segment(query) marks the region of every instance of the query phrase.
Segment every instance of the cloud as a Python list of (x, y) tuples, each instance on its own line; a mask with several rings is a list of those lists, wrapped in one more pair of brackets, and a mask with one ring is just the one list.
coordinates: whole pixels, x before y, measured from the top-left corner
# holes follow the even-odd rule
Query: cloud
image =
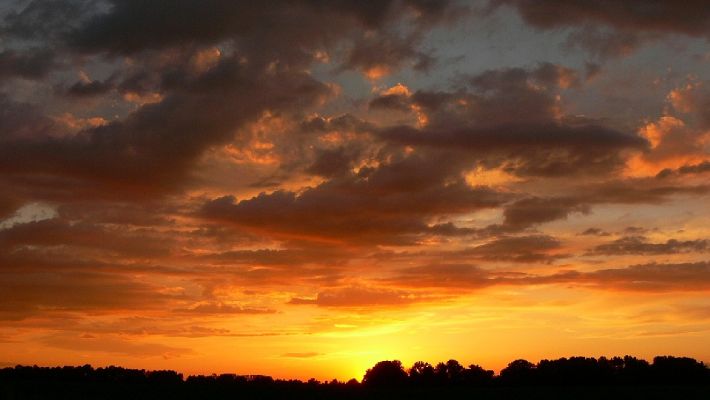
[(114, 83), (109, 79), (105, 81), (100, 81), (96, 80), (85, 82), (83, 81), (79, 81), (73, 84), (64, 90), (64, 93), (70, 97), (81, 98), (98, 96), (106, 94), (114, 88)]
[(328, 263), (332, 265), (337, 263), (350, 256), (349, 252), (338, 249), (325, 247), (305, 248), (297, 248), (294, 243), (292, 248), (285, 249), (236, 250), (214, 253), (204, 253), (197, 256), (195, 258), (202, 261), (206, 261), (216, 264), (224, 264), (228, 265), (243, 264), (263, 266), (292, 266), (310, 264)]
[(488, 287), (493, 284), (494, 280), (489, 271), (469, 264), (430, 264), (426, 265), (402, 269), (386, 282), (391, 284), (400, 285), (404, 287), (427, 288), (461, 288), (472, 289)]
[(613, 268), (584, 272), (573, 270), (565, 270), (549, 275), (541, 275), (519, 272), (491, 271), (467, 264), (434, 264), (403, 269), (386, 281), (404, 287), (423, 288), (482, 289), (494, 286), (524, 285), (542, 285), (559, 284), (601, 290), (610, 290), (652, 292), (697, 291), (707, 290), (710, 285), (710, 264), (706, 262), (697, 263), (663, 264), (642, 264), (619, 268)]
[(451, 175), (455, 167), (450, 163), (443, 164), (434, 158), (422, 158), (412, 155), (375, 168), (363, 168), (359, 172), (332, 179), (298, 193), (281, 190), (239, 201), (229, 196), (211, 200), (203, 206), (201, 214), (213, 220), (225, 222), (271, 235), (325, 241), (346, 239), (353, 243), (407, 243), (413, 240), (410, 236), (431, 232), (426, 220), (435, 215), (464, 213), (501, 205), (508, 196), (492, 189), (483, 187), (472, 187)]
[(523, 228), (543, 223), (567, 218), (572, 213), (589, 213), (589, 205), (576, 198), (547, 198), (529, 197), (514, 202), (504, 209), (504, 225), (514, 228)]
[(17, 224), (8, 229), (0, 230), (0, 248), (10, 251), (17, 248), (43, 246), (41, 247), (60, 246), (71, 248), (87, 248), (105, 251), (110, 254), (134, 258), (149, 258), (165, 256), (170, 253), (170, 247), (157, 232), (144, 229), (131, 231), (124, 228), (117, 229), (87, 222), (72, 223), (60, 218), (53, 218), (39, 221)]
[(27, 103), (15, 101), (6, 94), (0, 93), (0, 129), (0, 142), (9, 145), (14, 141), (19, 140), (26, 140), (39, 137), (46, 136), (57, 129), (56, 124), (53, 120), (44, 115), (38, 106)]
[(461, 251), (460, 255), (491, 261), (509, 261), (526, 263), (539, 262), (550, 262), (566, 255), (560, 254), (555, 254), (555, 251), (560, 249), (562, 243), (553, 237), (546, 235), (530, 235), (528, 236), (504, 237), (495, 239), (487, 243)]
[(676, 169), (665, 168), (659, 172), (655, 177), (661, 179), (675, 175), (702, 174), (710, 171), (710, 161), (706, 160), (696, 164), (688, 164), (681, 166)]
[(359, 149), (355, 146), (350, 146), (346, 148), (344, 145), (334, 149), (319, 149), (314, 162), (306, 170), (306, 172), (328, 178), (346, 175), (352, 170), (355, 162), (359, 157)]
[(0, 273), (0, 319), (13, 320), (23, 319), (33, 315), (40, 315), (58, 311), (82, 311), (105, 312), (130, 309), (136, 310), (159, 309), (166, 305), (173, 296), (161, 293), (158, 287), (118, 274), (87, 272), (60, 271), (30, 272), (12, 271)]
[(341, 68), (346, 69), (356, 69), (362, 71), (369, 79), (377, 79), (405, 65), (410, 61), (412, 67), (417, 70), (426, 70), (430, 68), (434, 60), (432, 56), (417, 49), (419, 40), (419, 35), (414, 34), (407, 37), (399, 37), (395, 35), (365, 37), (355, 42), (349, 54)]
[(638, 179), (612, 180), (597, 184), (588, 184), (569, 190), (578, 194), (564, 197), (527, 197), (508, 204), (503, 210), (504, 220), (501, 228), (505, 230), (518, 230), (544, 223), (567, 218), (576, 213), (587, 214), (591, 212), (591, 206), (598, 204), (657, 204), (669, 201), (672, 197), (682, 195), (690, 196), (708, 193), (710, 187), (705, 185), (692, 186), (666, 185), (654, 179)]
[(306, 47), (324, 47), (337, 38), (358, 29), (376, 33), (380, 29), (404, 16), (412, 16), (419, 25), (427, 25), (445, 16), (449, 3), (445, 1), (430, 4), (418, 1), (384, 1), (374, 4), (346, 1), (331, 3), (308, 1), (279, 1), (273, 4), (249, 5), (217, 0), (204, 2), (179, 1), (167, 8), (161, 4), (148, 4), (138, 1), (114, 1), (107, 12), (96, 15), (72, 31), (69, 42), (82, 51), (106, 51), (114, 53), (129, 54), (151, 49), (219, 42), (228, 39), (237, 39), (248, 45), (250, 41), (258, 40), (262, 49), (279, 50), (286, 54), (294, 54)]
[(109, 336), (95, 337), (79, 337), (62, 333), (45, 336), (40, 341), (43, 345), (61, 349), (85, 352), (95, 352), (125, 355), (144, 358), (145, 357), (154, 357), (173, 358), (193, 353), (193, 351), (187, 348), (171, 346), (159, 343), (141, 342), (130, 341), (115, 337)]
[[(23, 124), (23, 138), (14, 136), (2, 145), (0, 168), (13, 178), (12, 186), (33, 185), (29, 181), (49, 176), (64, 180), (64, 187), (73, 192), (89, 186), (96, 194), (131, 197), (141, 193), (154, 197), (182, 188), (190, 178), (189, 170), (209, 148), (231, 141), (246, 124), (253, 122), (266, 112), (274, 114), (292, 111), (301, 115), (332, 93), (332, 87), (313, 78), (308, 71), (318, 52), (326, 52), (346, 41), (356, 42), (362, 31), (385, 39), (392, 36), (389, 27), (405, 19), (420, 32), (445, 16), (449, 6), (445, 1), (427, 5), (417, 1), (389, 1), (371, 5), (349, 2), (334, 4), (307, 1), (251, 6), (216, 0), (204, 2), (180, 1), (169, 6), (131, 1), (109, 2), (105, 8), (79, 2), (63, 1), (47, 4), (32, 2), (22, 9), (8, 11), (2, 29), (12, 40), (49, 41), (67, 55), (80, 55), (94, 62), (103, 59), (111, 73), (109, 79), (75, 83), (65, 90), (71, 96), (106, 96), (115, 86), (128, 102), (137, 101), (141, 107), (102, 126), (86, 129), (67, 135), (57, 132), (57, 126), (35, 126)], [(45, 75), (51, 67), (45, 52), (22, 53), (13, 49), (0, 53), (0, 75), (19, 73), (38, 78)], [(143, 55), (120, 64), (113, 61), (120, 56), (131, 57), (138, 53)], [(208, 50), (213, 56), (207, 64), (198, 62)]]
[(427, 121), (423, 126), (400, 125), (388, 126), (379, 129), (378, 134), (384, 141), (420, 148), (450, 152), (450, 157), (462, 158), (488, 169), (501, 168), (506, 172), (520, 176), (536, 176), (549, 177), (579, 175), (607, 175), (623, 167), (627, 153), (644, 151), (649, 143), (637, 134), (622, 132), (589, 119), (560, 115), (557, 91), (580, 84), (576, 71), (557, 65), (544, 63), (532, 68), (505, 68), (486, 71), (466, 80), (471, 89), (454, 92), (425, 92), (385, 94), (372, 100), (369, 107), (377, 109), (414, 110), (420, 122)]
[(701, 1), (692, 1), (682, 6), (676, 2), (669, 0), (656, 1), (651, 3), (643, 1), (636, 1), (625, 4), (620, 4), (613, 2), (601, 2), (591, 3), (584, 1), (569, 1), (562, 4), (553, 0), (534, 1), (524, 0), (498, 0), (497, 3), (506, 3), (515, 6), (527, 22), (541, 28), (554, 28), (562, 26), (572, 26), (589, 22), (611, 26), (622, 29), (629, 29), (679, 33), (684, 33), (690, 35), (705, 35), (710, 34), (710, 30), (707, 23), (710, 18), (710, 13)]
[[(670, 291), (688, 291), (707, 290), (710, 286), (710, 263), (704, 262), (697, 263), (665, 264), (644, 264), (615, 269), (605, 269), (587, 273), (582, 273), (578, 282), (583, 285), (592, 285), (600, 288), (607, 286), (621, 290), (661, 292)], [(563, 273), (558, 278), (566, 279)], [(555, 275), (549, 279), (556, 280)], [(572, 283), (576, 280), (570, 279)]]
[(659, 35), (680, 34), (696, 37), (710, 37), (710, 14), (702, 1), (692, 1), (682, 4), (669, 0), (655, 1), (651, 2), (639, 1), (626, 2), (622, 4), (608, 1), (601, 2), (567, 1), (562, 4), (553, 0), (536, 1), (522, 0), (494, 0), (490, 3), (495, 7), (504, 4), (514, 7), (525, 22), (538, 29), (549, 30), (568, 28), (572, 30), (569, 40), (599, 55), (625, 55), (634, 50), (640, 43), (650, 40)]
[(208, 147), (231, 140), (236, 129), (255, 119), (266, 109), (286, 111), (294, 108), (301, 109), (329, 94), (331, 89), (304, 73), (286, 71), (272, 73), (240, 66), (236, 59), (226, 59), (217, 67), (182, 89), (165, 97), (161, 102), (144, 105), (124, 119), (93, 128), (86, 129), (70, 137), (43, 137), (38, 133), (33, 133), (34, 139), (17, 138), (6, 142), (0, 151), (0, 167), (8, 174), (22, 175), (49, 174), (91, 182), (93, 186), (116, 195), (127, 196), (169, 190), (184, 183), (187, 170)]
[(25, 79), (43, 79), (55, 67), (55, 54), (51, 51), (44, 49), (28, 49), (26, 50), (5, 50), (0, 53), (0, 81), (13, 77), (19, 77)]
[(702, 130), (706, 130), (710, 128), (710, 111), (707, 110), (710, 105), (710, 82), (690, 79), (688, 83), (671, 91), (668, 97), (669, 102), (678, 113), (686, 117), (690, 117), (693, 124)]
[(272, 309), (248, 307), (237, 305), (233, 305), (221, 303), (201, 303), (192, 307), (173, 310), (178, 313), (208, 315), (219, 315), (242, 314), (274, 314), (276, 311)]
[(580, 233), (579, 234), (579, 235), (584, 236), (608, 236), (611, 234), (599, 228), (592, 227), (587, 229)]
[(590, 254), (601, 255), (627, 255), (631, 254), (642, 255), (667, 254), (691, 253), (700, 253), (710, 251), (710, 241), (703, 239), (689, 240), (681, 241), (674, 239), (670, 239), (662, 243), (649, 243), (647, 238), (640, 236), (626, 236), (608, 243), (602, 244), (595, 247), (590, 251)]
[(351, 307), (355, 308), (366, 307), (374, 307), (404, 305), (428, 300), (427, 298), (412, 293), (384, 288), (364, 287), (355, 286), (338, 289), (334, 289), (321, 292), (314, 298), (292, 298), (288, 303), (295, 305), (307, 305), (311, 304), (324, 307)]

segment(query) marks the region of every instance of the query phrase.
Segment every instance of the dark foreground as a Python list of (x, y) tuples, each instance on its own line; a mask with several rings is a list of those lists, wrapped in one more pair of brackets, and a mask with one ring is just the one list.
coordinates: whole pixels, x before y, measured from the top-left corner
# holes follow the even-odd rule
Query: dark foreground
[(355, 390), (287, 388), (274, 388), (251, 390), (233, 390), (217, 388), (182, 387), (184, 388), (138, 385), (57, 384), (44, 386), (21, 386), (13, 385), (4, 387), (0, 395), (2, 399), (155, 399), (337, 399), (429, 399), (433, 400), (446, 399), (576, 399), (589, 400), (616, 399), (699, 399), (706, 400), (710, 398), (710, 387), (694, 386), (661, 386), (649, 387), (627, 386), (603, 387), (572, 386), (568, 387), (535, 387), (531, 386), (513, 387), (469, 388), (426, 388), (422, 389), (408, 388), (392, 391), (392, 390), (360, 388)]
[(689, 358), (657, 357), (651, 363), (628, 356), (601, 359), (578, 357), (544, 360), (536, 364), (523, 360), (513, 361), (497, 375), (476, 365), (465, 367), (453, 360), (433, 366), (419, 361), (406, 371), (399, 361), (381, 361), (367, 371), (361, 383), (353, 379), (347, 382), (332, 381), (328, 382), (289, 380), (275, 380), (268, 376), (231, 374), (187, 377), (173, 371), (147, 371), (116, 367), (96, 368), (87, 365), (78, 367), (19, 367), (0, 369), (0, 399), (301, 399), (557, 399), (710, 399), (710, 371), (704, 364)]

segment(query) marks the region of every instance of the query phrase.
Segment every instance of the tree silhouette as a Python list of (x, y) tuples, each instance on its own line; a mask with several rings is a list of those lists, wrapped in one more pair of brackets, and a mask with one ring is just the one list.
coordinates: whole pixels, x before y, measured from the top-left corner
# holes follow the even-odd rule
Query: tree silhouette
[(500, 376), (506, 383), (519, 384), (524, 384), (533, 382), (535, 370), (536, 366), (527, 360), (521, 359), (510, 362), (507, 367), (501, 370)]
[(366, 371), (363, 380), (363, 384), (374, 387), (391, 386), (396, 386), (406, 384), (408, 376), (399, 360), (393, 360), (391, 361), (381, 361), (371, 368)]
[(474, 385), (486, 385), (490, 384), (493, 380), (494, 375), (494, 371), (485, 369), (478, 365), (473, 364), (468, 367), (464, 372), (464, 380), (467, 384)]
[(432, 365), (426, 362), (418, 361), (413, 364), (409, 371), (410, 382), (416, 385), (424, 385), (428, 386), (432, 385), (435, 381), (435, 373), (434, 369)]
[(572, 357), (553, 360), (542, 360), (536, 364), (521, 359), (513, 361), (496, 376), (494, 372), (473, 364), (466, 369), (456, 360), (438, 363), (435, 367), (424, 361), (415, 362), (407, 373), (398, 360), (379, 362), (366, 371), (362, 385), (353, 379), (346, 383), (335, 380), (323, 381), (312, 379), (307, 381), (274, 379), (263, 375), (238, 375), (230, 374), (186, 377), (174, 371), (149, 371), (116, 367), (94, 368), (89, 365), (73, 367), (52, 367), (22, 366), (0, 369), (0, 399), (76, 399), (80, 398), (103, 399), (235, 399), (339, 399), (344, 400), (367, 399), (437, 399), (442, 397), (511, 399), (524, 398), (577, 398), (581, 399), (604, 398), (710, 398), (710, 371), (706, 365), (691, 358), (667, 356), (655, 356), (652, 363), (630, 356), (608, 358)]

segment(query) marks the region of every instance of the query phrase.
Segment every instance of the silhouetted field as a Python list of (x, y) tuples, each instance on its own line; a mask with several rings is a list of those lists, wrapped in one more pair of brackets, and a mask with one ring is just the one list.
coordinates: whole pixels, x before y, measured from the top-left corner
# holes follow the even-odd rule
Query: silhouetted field
[(88, 365), (76, 367), (37, 367), (19, 366), (0, 370), (0, 395), (2, 399), (405, 399), (637, 399), (710, 399), (710, 370), (702, 363), (690, 358), (678, 357), (655, 357), (652, 364), (630, 356), (609, 358), (574, 357), (540, 361), (537, 365), (524, 360), (513, 361), (498, 375), (477, 365), (466, 367), (454, 360), (434, 365), (419, 361), (406, 370), (399, 361), (381, 361), (367, 371), (361, 383), (353, 379), (347, 382), (331, 381), (327, 382), (272, 379), (268, 376), (231, 374), (185, 377), (174, 371), (146, 371), (118, 367), (94, 368)]

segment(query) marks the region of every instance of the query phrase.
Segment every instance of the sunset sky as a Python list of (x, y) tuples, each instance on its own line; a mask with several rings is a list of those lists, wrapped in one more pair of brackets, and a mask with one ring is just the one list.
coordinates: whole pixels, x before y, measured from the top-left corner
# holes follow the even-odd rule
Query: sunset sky
[(678, 355), (710, 362), (710, 9), (706, 1), (575, 1), (533, 0), (451, 1), (415, 0), (387, 1), (305, 0), (275, 1), (8, 0), (0, 2), (0, 368), (17, 364), (106, 366), (177, 370), (187, 374), (228, 372), (298, 378), (361, 379), (365, 369), (384, 359), (438, 362), (453, 358), (497, 370), (518, 357), (534, 361), (565, 356)]

